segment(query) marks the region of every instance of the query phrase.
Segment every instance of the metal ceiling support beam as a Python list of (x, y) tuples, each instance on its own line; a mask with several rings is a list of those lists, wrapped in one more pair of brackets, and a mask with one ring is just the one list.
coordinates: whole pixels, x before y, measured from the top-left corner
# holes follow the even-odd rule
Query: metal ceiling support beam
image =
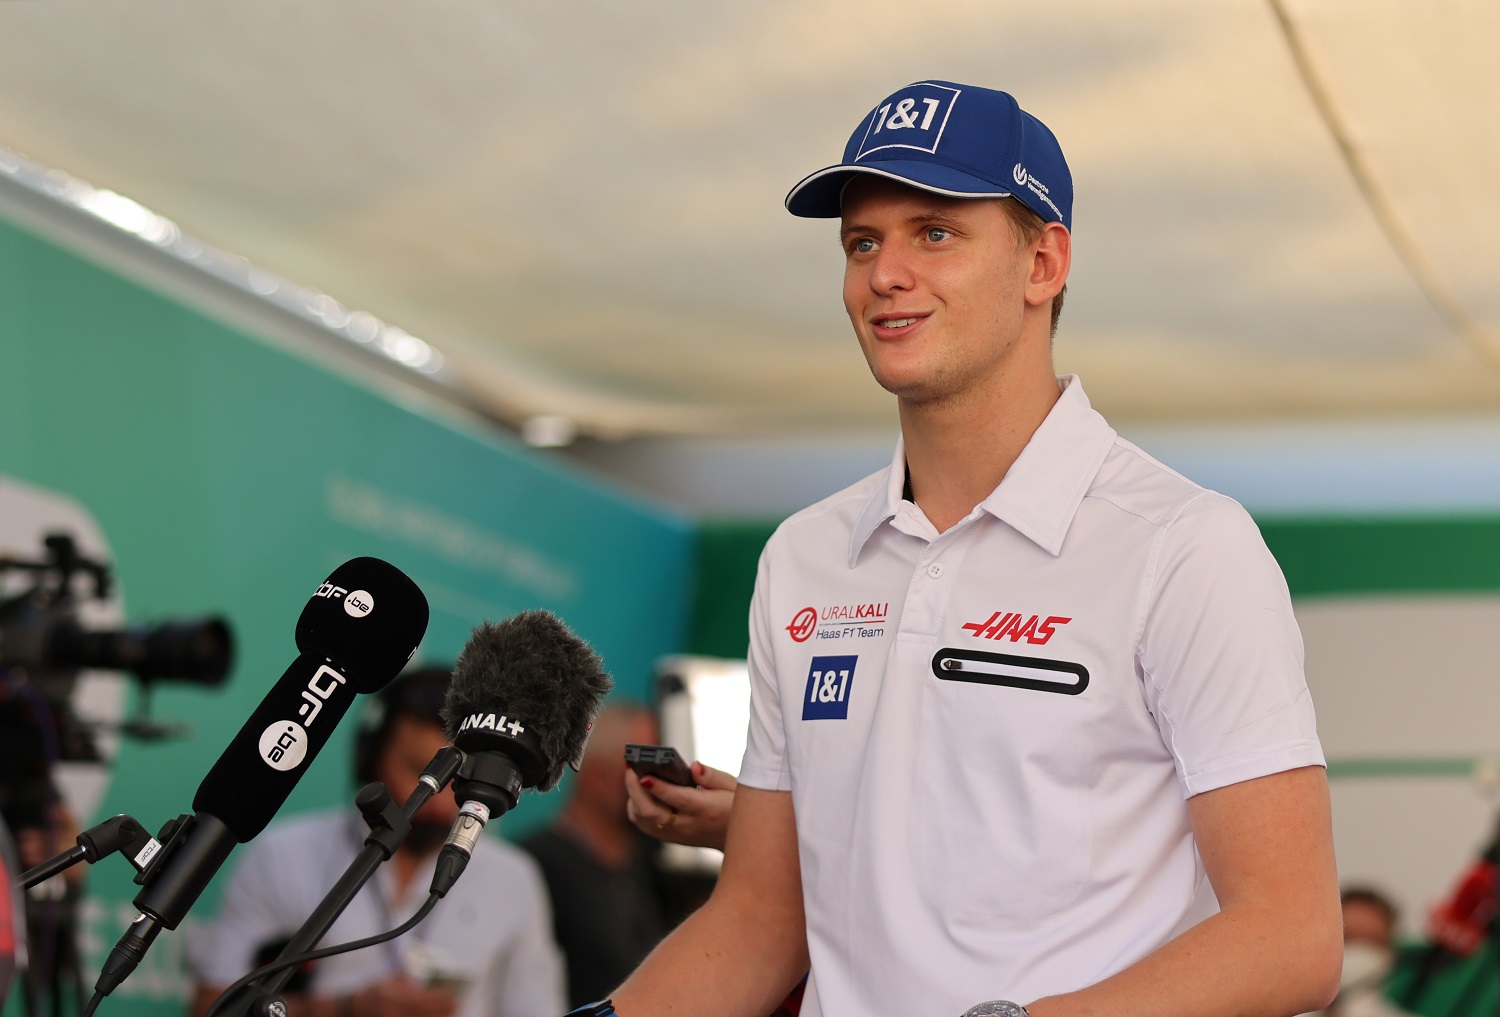
[(1444, 321), (1492, 370), (1500, 374), (1500, 339), (1471, 314), (1423, 252), (1415, 237), (1402, 223), (1391, 200), (1379, 184), (1336, 109), (1329, 89), (1315, 69), (1311, 55), (1287, 7), (1286, 0), (1268, 0), (1299, 75), (1319, 115), (1337, 146), (1359, 192), (1397, 256), (1425, 298)]

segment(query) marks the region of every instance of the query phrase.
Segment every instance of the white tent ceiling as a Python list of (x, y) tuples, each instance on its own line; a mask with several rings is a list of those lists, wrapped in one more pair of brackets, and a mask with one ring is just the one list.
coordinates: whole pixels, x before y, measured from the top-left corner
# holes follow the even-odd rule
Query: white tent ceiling
[(779, 204), (791, 182), (837, 158), (847, 133), (878, 97), (909, 81), (936, 76), (1009, 89), (1059, 134), (1074, 171), (1076, 260), (1056, 353), (1060, 369), (1082, 373), (1096, 404), (1117, 419), (1147, 422), (1500, 411), (1500, 5), (1490, 0), (1059, 0), (1046, 4), (966, 0), (903, 5), (882, 0), (641, 0), (631, 3), (362, 0), (139, 0), (124, 4), (0, 0), (0, 146), (141, 202), (195, 236), (419, 335), (446, 354), (446, 376), (502, 419), (562, 414), (588, 433), (759, 433), (888, 425), (891, 403), (865, 373), (838, 302), (840, 258), (830, 223), (790, 218)]

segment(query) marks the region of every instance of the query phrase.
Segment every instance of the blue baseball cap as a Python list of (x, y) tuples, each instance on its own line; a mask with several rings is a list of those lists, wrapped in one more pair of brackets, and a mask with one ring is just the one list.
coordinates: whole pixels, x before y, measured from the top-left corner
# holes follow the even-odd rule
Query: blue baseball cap
[(820, 170), (803, 179), (788, 193), (784, 204), (793, 215), (815, 218), (839, 218), (843, 188), (855, 174), (871, 174), (893, 179), (920, 189), (959, 198), (1013, 196), (1046, 221), (1059, 222), (1071, 229), (1072, 179), (1056, 136), (1040, 121), (1020, 108), (1013, 96), (1001, 91), (943, 81), (924, 81), (911, 84), (887, 97), (863, 119), (848, 140), (841, 163)]

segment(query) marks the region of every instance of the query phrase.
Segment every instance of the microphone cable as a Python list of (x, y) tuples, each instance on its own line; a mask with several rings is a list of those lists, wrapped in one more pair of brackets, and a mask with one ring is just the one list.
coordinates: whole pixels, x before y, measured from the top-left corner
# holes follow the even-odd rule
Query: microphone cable
[[(415, 787), (400, 807), (395, 805), (386, 786), (378, 782), (364, 786), (355, 798), (372, 831), (350, 868), (307, 919), (287, 947), (292, 948), (305, 936), (307, 945), (312, 946), (327, 932), (339, 914), (375, 871), (375, 866), (392, 855), (406, 831), (401, 826), (421, 809), (431, 797), (449, 784), (462, 763), (463, 753), (449, 745), (437, 752), (424, 769)], [(221, 992), (204, 1016), (210, 1017), (227, 1009), (232, 996), (255, 980), (274, 975), (306, 962), (385, 943), (410, 931), (429, 914), (446, 893), (445, 889), (432, 892), (410, 919), (391, 931), (336, 946), (309, 950), (278, 958), (252, 971)], [(367, 854), (372, 848), (383, 850), (379, 859)], [(285, 979), (273, 986), (272, 992), (278, 992)], [(368, 867), (360, 866), (361, 858), (369, 861)], [(396, 835), (396, 840), (388, 840), (382, 835)], [(350, 877), (358, 877), (357, 882), (348, 884)], [(338, 894), (341, 887), (347, 891), (347, 896)], [(327, 921), (317, 921), (320, 915)]]
[[(442, 898), (441, 894), (431, 894), (420, 908), (403, 924), (391, 930), (362, 939), (306, 952), (277, 960), (251, 971), (223, 990), (203, 1017), (216, 1017), (225, 1012), (228, 1003), (234, 995), (258, 979), (302, 964), (385, 943), (409, 932), (428, 916)], [(92, 1007), (81, 1016), (88, 1017), (92, 1012)]]

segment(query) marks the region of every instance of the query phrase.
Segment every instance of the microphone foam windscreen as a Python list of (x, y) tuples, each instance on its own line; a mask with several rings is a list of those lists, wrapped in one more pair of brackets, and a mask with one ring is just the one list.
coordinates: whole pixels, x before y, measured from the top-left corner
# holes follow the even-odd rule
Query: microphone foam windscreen
[(497, 624), (486, 623), (476, 627), (456, 662), (442, 714), (449, 740), (468, 752), (476, 737), (494, 737), (498, 743), (508, 740), (492, 719), (484, 729), (477, 726), (474, 718), (502, 717), (515, 722), (539, 757), (541, 770), (534, 784), (541, 791), (551, 790), (560, 781), (565, 766), (580, 759), (590, 725), (612, 683), (599, 656), (555, 615), (545, 611), (525, 611)]
[(393, 565), (374, 557), (359, 557), (341, 564), (316, 591), (299, 618), (295, 632), (297, 649), (306, 656), (330, 658), (345, 671), (353, 691), (364, 694), (380, 690), (402, 670), (419, 645), (427, 627), (429, 610), (426, 598), (414, 582)]

